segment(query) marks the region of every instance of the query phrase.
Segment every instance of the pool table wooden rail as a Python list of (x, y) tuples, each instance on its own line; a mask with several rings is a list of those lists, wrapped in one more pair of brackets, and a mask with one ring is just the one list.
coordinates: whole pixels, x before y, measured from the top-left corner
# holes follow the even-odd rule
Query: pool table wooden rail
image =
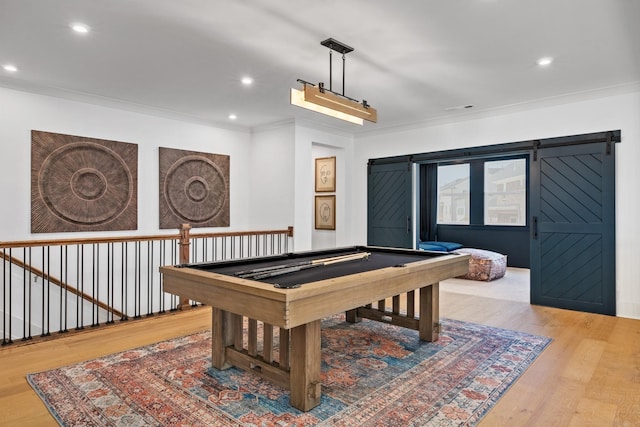
[(299, 288), (279, 289), (268, 283), (184, 267), (169, 266), (160, 268), (164, 278), (164, 291), (178, 295), (184, 295), (191, 299), (211, 306), (259, 320), (287, 329), (396, 295), (402, 294), (445, 279), (465, 274), (468, 270), (468, 255), (444, 255), (414, 262), (401, 267), (390, 267), (337, 278), (302, 284)]

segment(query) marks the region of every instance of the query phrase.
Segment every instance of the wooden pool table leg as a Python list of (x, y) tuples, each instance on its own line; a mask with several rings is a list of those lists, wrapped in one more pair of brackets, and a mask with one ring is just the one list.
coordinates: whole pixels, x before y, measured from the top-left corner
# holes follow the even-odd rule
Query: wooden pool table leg
[(420, 288), (420, 294), (419, 311), (420, 315), (419, 324), (419, 336), (421, 340), (428, 341), (437, 341), (439, 336), (439, 329), (440, 325), (439, 316), (439, 282)]
[(290, 380), (290, 405), (303, 411), (309, 411), (320, 403), (321, 393), (320, 368), (321, 362), (321, 337), (320, 330), (321, 321), (317, 320), (291, 329)]
[(212, 366), (218, 369), (223, 370), (233, 366), (227, 361), (226, 348), (228, 346), (234, 344), (233, 321), (231, 317), (231, 313), (225, 311), (218, 308), (212, 307)]
[(358, 323), (362, 321), (362, 318), (358, 316), (358, 312), (357, 308), (355, 309), (347, 310), (345, 313), (346, 321), (350, 323)]

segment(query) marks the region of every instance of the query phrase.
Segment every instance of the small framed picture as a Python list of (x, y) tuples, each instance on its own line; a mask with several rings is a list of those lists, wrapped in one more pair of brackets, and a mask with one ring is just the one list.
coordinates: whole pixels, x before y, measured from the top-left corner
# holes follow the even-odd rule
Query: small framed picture
[(316, 158), (315, 161), (315, 192), (336, 192), (336, 177), (335, 173), (336, 167), (336, 156), (332, 157)]
[(315, 196), (315, 229), (335, 230), (335, 222), (336, 220), (335, 207), (336, 195), (321, 195), (319, 196)]

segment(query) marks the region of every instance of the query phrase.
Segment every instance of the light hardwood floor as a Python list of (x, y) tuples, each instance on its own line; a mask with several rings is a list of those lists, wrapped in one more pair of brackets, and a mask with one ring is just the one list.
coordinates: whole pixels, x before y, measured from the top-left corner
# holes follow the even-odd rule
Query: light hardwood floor
[[(494, 426), (640, 426), (640, 321), (534, 306), (527, 303), (447, 291), (447, 284), (442, 284), (440, 316), (548, 336), (554, 341), (502, 398), (480, 424), (485, 427)], [(130, 321), (114, 326), (104, 327), (37, 344), (5, 347), (0, 350), (0, 426), (42, 426), (57, 425), (25, 379), (27, 373), (45, 370), (210, 328), (210, 308), (200, 308), (172, 315)]]

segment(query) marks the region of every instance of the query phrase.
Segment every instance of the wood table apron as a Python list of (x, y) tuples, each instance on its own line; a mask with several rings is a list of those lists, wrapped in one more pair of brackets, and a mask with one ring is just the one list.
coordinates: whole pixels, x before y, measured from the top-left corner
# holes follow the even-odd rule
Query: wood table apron
[[(414, 262), (401, 266), (385, 268), (306, 284), (294, 289), (278, 289), (271, 284), (188, 268), (172, 267), (160, 267), (164, 280), (164, 290), (212, 306), (212, 366), (221, 370), (234, 366), (255, 372), (267, 379), (290, 390), (290, 405), (306, 412), (320, 403), (321, 395), (320, 367), (321, 363), (321, 318), (345, 311), (348, 321), (355, 322), (364, 317), (417, 330), (421, 340), (432, 341), (438, 340), (439, 324), (439, 281), (468, 272), (468, 255), (446, 255), (441, 257)], [(279, 327), (280, 361), (272, 361), (273, 327)], [(257, 320), (264, 323), (263, 356), (259, 356), (256, 348)], [(248, 347), (243, 344), (244, 316), (248, 318)], [(400, 313), (400, 297), (407, 297), (407, 313)], [(392, 296), (392, 308), (388, 311), (383, 302)], [(416, 317), (414, 300), (417, 296), (420, 316)], [(372, 308), (371, 301), (378, 301), (378, 308)]]

